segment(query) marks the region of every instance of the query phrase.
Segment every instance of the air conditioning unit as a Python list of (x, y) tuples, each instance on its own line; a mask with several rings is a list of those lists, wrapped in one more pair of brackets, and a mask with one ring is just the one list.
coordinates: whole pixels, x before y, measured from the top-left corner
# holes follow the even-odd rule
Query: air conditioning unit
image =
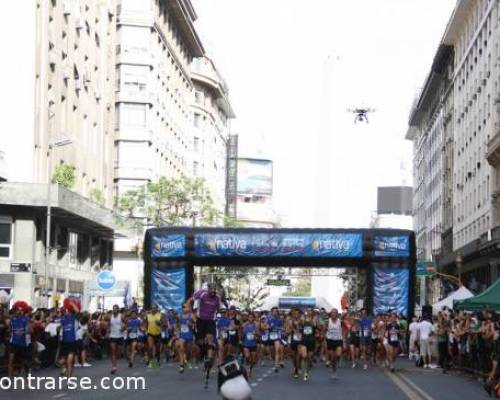
[(482, 80), (482, 85), (486, 85), (487, 81), (486, 77), (485, 79), (484, 77)]
[(72, 12), (72, 1), (68, 0), (65, 0), (63, 3), (63, 14), (66, 15), (70, 15)]
[(85, 72), (83, 76), (83, 79), (85, 86), (89, 86), (88, 85), (91, 81), (91, 73), (89, 72)]
[(83, 29), (85, 26), (84, 19), (81, 17), (77, 17), (75, 20), (75, 28), (78, 30)]

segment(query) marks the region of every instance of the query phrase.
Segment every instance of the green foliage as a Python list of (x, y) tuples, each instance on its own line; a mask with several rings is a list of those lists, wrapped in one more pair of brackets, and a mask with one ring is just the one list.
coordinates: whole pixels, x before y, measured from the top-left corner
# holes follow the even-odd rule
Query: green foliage
[(169, 179), (163, 177), (157, 182), (148, 184), (144, 187), (128, 192), (117, 198), (115, 206), (120, 217), (129, 220), (143, 221), (147, 226), (153, 226), (157, 227), (166, 226), (186, 225), (207, 226), (215, 224), (219, 215), (215, 208), (209, 191), (202, 179), (183, 178)]
[(240, 228), (245, 226), (245, 224), (232, 217), (226, 216), (224, 216), (224, 227), (235, 228)]
[(68, 189), (70, 189), (74, 186), (76, 178), (75, 173), (75, 169), (73, 166), (66, 164), (60, 164), (55, 167), (52, 179), (52, 183), (57, 183), (63, 186)]
[(98, 189), (93, 189), (90, 191), (90, 195), (89, 197), (91, 201), (97, 204), (102, 207), (106, 206), (105, 205), (105, 199), (103, 193)]
[(294, 289), (292, 292), (286, 293), (287, 296), (296, 297), (310, 296), (311, 294), (311, 277), (299, 277), (294, 285)]
[[(236, 275), (238, 276), (225, 275), (223, 272), (234, 273), (237, 269), (229, 267), (211, 267), (211, 272), (217, 272), (215, 279), (216, 282), (219, 287), (226, 292), (226, 297), (232, 301), (239, 303), (242, 308), (251, 309), (260, 308), (263, 304), (265, 299), (268, 295), (268, 291), (265, 286), (264, 279), (261, 277), (254, 277), (247, 275)], [(254, 267), (245, 268), (245, 273), (251, 274), (254, 273), (259, 272), (259, 268)]]

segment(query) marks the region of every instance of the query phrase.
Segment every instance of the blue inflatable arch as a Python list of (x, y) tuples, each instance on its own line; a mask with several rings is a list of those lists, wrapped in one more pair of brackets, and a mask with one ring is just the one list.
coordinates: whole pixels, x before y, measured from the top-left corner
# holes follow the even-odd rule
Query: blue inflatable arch
[(152, 302), (165, 309), (171, 308), (179, 309), (185, 300), (192, 295), (194, 288), (194, 266), (212, 266), (217, 265), (241, 267), (257, 266), (304, 267), (355, 267), (368, 269), (368, 291), (365, 303), (368, 309), (375, 314), (390, 310), (395, 310), (409, 317), (413, 314), (415, 293), (416, 248), (414, 232), (406, 230), (381, 229), (253, 229), (168, 227), (149, 229), (145, 234), (144, 270), (145, 304), (148, 308)]

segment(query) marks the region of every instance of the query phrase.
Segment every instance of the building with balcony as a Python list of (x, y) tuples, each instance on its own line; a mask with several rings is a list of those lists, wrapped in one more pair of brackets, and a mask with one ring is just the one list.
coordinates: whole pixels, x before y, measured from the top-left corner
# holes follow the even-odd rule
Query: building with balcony
[[(36, 307), (53, 306), (57, 295), (82, 298), (85, 282), (94, 280), (97, 272), (104, 268), (111, 268), (112, 261), (114, 229), (112, 214), (84, 197), (66, 189), (59, 185), (51, 185), (49, 201), (47, 184), (1, 182), (0, 187), (0, 288), (14, 294), (14, 301), (23, 300)], [(47, 205), (51, 206), (50, 246), (47, 261), (45, 263), (46, 222)], [(47, 282), (47, 292), (45, 292), (45, 282)]]
[(194, 89), (190, 68), (193, 58), (204, 56), (204, 50), (193, 24), (197, 17), (189, 0), (171, 0), (167, 1), (153, 0), (119, 0), (117, 6), (116, 79), (115, 168), (115, 194), (121, 194), (162, 177), (192, 176), (193, 170), (193, 118), (192, 107), (194, 96)]
[[(500, 146), (499, 111), (496, 106), (499, 98), (500, 54), (500, 15), (498, 2), (487, 0), (474, 1), (458, 0), (442, 39), (430, 74), (426, 81), (424, 89), (412, 111), (407, 138), (414, 141), (414, 219), (417, 236), (417, 246), (422, 253), (421, 258), (433, 257), (438, 259), (439, 268), (445, 272), (459, 276), (464, 284), (476, 292), (490, 285), (500, 274), (500, 254), (497, 233), (500, 223), (500, 173)], [(446, 66), (440, 74), (434, 69), (441, 64)], [(427, 102), (432, 105), (429, 113), (423, 106)], [(436, 175), (433, 168), (439, 171)]]
[(207, 57), (194, 58), (191, 67), (191, 75), (194, 86), (193, 121), (194, 128), (193, 137), (193, 176), (203, 178), (210, 190), (215, 207), (221, 214), (225, 214), (227, 206), (226, 191), (226, 184), (229, 142), (230, 138), (230, 120), (236, 117), (229, 101), (229, 93), (227, 85), (211, 59)]

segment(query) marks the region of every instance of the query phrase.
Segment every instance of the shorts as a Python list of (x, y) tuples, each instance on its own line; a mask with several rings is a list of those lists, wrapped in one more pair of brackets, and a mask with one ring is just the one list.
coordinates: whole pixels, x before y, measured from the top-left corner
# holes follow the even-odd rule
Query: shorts
[(127, 338), (125, 341), (127, 345), (129, 345), (133, 343), (138, 341), (138, 339), (136, 338)]
[(327, 350), (330, 351), (336, 351), (337, 348), (343, 348), (343, 341), (341, 340), (333, 340), (327, 339)]
[(61, 357), (65, 357), (71, 354), (77, 354), (78, 352), (78, 344), (75, 340), (74, 342), (61, 342), (60, 345), (60, 349), (59, 354)]
[(361, 336), (360, 341), (360, 345), (365, 346), (369, 346), (371, 344), (371, 340), (372, 340), (370, 336), (366, 337), (365, 336)]
[(432, 356), (432, 353), (430, 344), (428, 339), (420, 339), (420, 355), (425, 356)]
[(216, 338), (217, 329), (216, 328), (216, 322), (213, 320), (206, 320), (198, 319), (196, 322), (197, 333), (196, 338), (197, 336), (197, 340), (201, 340), (205, 339), (207, 335), (211, 335), (214, 338)]
[(232, 346), (238, 346), (239, 344), (239, 336), (235, 334), (236, 335), (229, 335), (227, 340), (226, 343), (231, 345)]
[(255, 352), (257, 351), (257, 347), (255, 346), (244, 346), (244, 349), (246, 349), (250, 351), (251, 352)]
[(147, 335), (148, 339), (151, 337), (153, 340), (155, 344), (159, 344), (161, 340), (161, 334), (156, 335), (150, 334)]
[(9, 354), (14, 354), (14, 358), (17, 359), (29, 359), (30, 357), (30, 353), (29, 349), (31, 349), (27, 346), (20, 346), (12, 344), (9, 344), (8, 349)]
[(399, 346), (399, 342), (397, 341), (389, 341), (388, 345), (389, 344), (391, 347), (395, 348), (398, 348)]
[(297, 352), (298, 346), (302, 343), (297, 341), (292, 341), (290, 345), (291, 350), (295, 352), (296, 350)]
[(114, 344), (119, 345), (123, 344), (124, 339), (122, 338), (109, 338), (110, 343)]
[(316, 342), (313, 340), (303, 340), (300, 344), (306, 348), (308, 352), (312, 352), (315, 351), (316, 346)]
[(349, 340), (349, 344), (355, 347), (360, 347), (360, 337), (350, 337)]

